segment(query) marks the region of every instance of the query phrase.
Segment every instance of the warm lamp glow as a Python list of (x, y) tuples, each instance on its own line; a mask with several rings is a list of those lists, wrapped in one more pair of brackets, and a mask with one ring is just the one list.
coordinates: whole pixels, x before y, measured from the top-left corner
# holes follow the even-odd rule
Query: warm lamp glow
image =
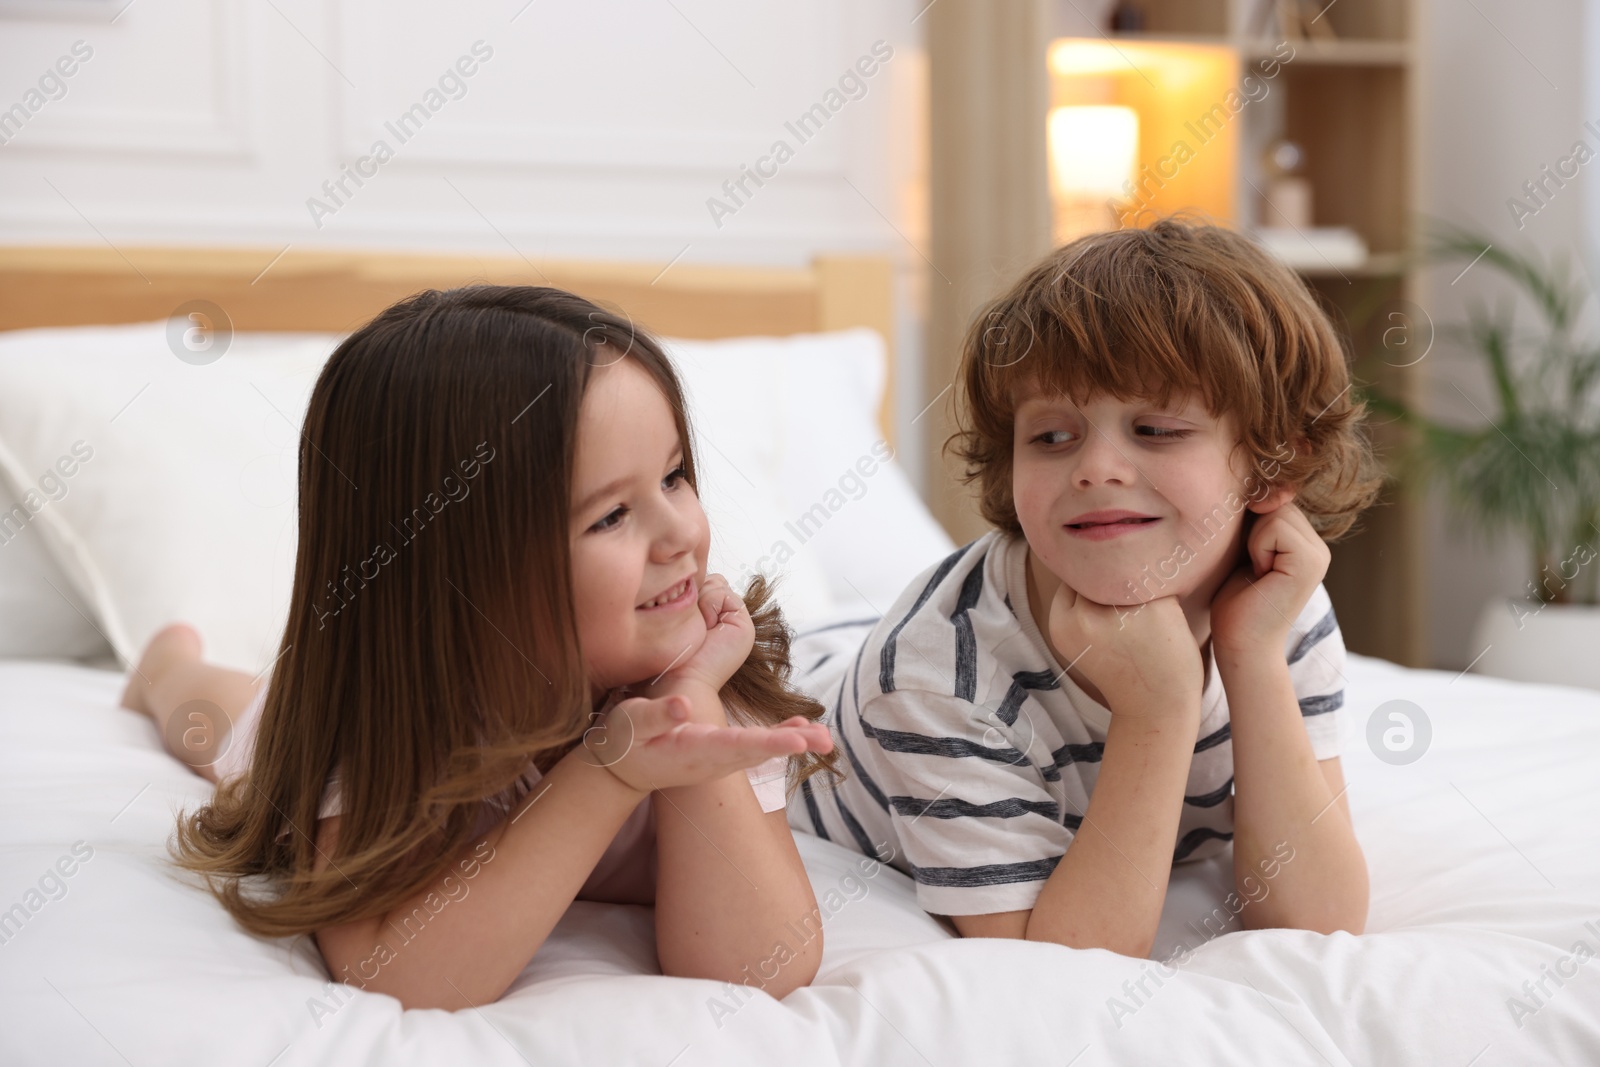
[(1139, 117), (1129, 106), (1061, 106), (1050, 111), (1048, 117), (1048, 146), (1053, 191), (1061, 199), (1098, 201), (1127, 198), (1126, 187), (1135, 179), (1138, 159)]
[[(1114, 74), (1129, 71), (1130, 65), (1143, 66), (1137, 45), (1125, 44), (1120, 47), (1108, 41), (1085, 39), (1060, 39), (1049, 47), (1047, 60), (1050, 69), (1055, 75), (1072, 76)], [(1137, 58), (1128, 57), (1131, 49)]]
[(1110, 39), (1060, 38), (1049, 47), (1050, 110), (1047, 131), (1047, 153), (1051, 175), (1053, 229), (1059, 242), (1086, 233), (1127, 225), (1147, 225), (1150, 221), (1185, 209), (1227, 225), (1236, 218), (1241, 126), (1238, 101), (1244, 98), (1240, 51), (1231, 45), (1206, 42)]

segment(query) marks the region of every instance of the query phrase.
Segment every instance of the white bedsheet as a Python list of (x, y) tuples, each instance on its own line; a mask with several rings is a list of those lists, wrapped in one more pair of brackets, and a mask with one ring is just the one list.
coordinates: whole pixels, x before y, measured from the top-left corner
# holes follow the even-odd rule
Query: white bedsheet
[[(648, 908), (576, 903), (507, 996), (478, 1010), (401, 1012), (395, 1000), (346, 988), (333, 997), (310, 941), (264, 942), (243, 934), (205, 892), (180, 882), (161, 862), (175, 807), (202, 802), (211, 787), (164, 754), (150, 722), (116, 707), (121, 675), (58, 662), (0, 661), (0, 909), (43, 903), (0, 933), (0, 1063), (165, 1065), (422, 1064), (812, 1064), (1395, 1063), (1600, 1063), (1600, 961), (1562, 963), (1564, 985), (1546, 977), (1579, 941), (1600, 949), (1600, 693), (1398, 668), (1352, 655), (1347, 696), (1353, 724), (1345, 759), (1352, 809), (1373, 876), (1369, 933), (1359, 937), (1290, 931), (1230, 932), (1199, 945), (1179, 972), (1134, 1001), (1122, 986), (1160, 968), (1153, 962), (1044, 944), (958, 939), (916, 907), (909, 880), (885, 866), (861, 879), (858, 855), (810, 836), (800, 842), (820, 903), (835, 893), (818, 980), (780, 1002), (759, 993), (742, 1002), (719, 984), (658, 976)], [(1397, 697), (1417, 702), (1432, 719), (1432, 746), (1418, 763), (1389, 767), (1367, 749), (1364, 725), (1375, 706)], [(1157, 958), (1222, 901), (1227, 869), (1214, 862), (1183, 869), (1170, 891)], [(79, 840), (94, 851), (51, 897), (28, 895)], [(1548, 993), (1536, 1006), (1521, 984), (1543, 978)], [(1534, 1012), (1516, 1021), (1507, 1002), (1514, 996)], [(1135, 1010), (1114, 1017), (1110, 997)]]

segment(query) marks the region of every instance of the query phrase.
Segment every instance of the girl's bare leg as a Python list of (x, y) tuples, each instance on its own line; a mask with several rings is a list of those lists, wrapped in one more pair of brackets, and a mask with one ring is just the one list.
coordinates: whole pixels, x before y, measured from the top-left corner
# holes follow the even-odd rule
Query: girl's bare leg
[(225, 751), (231, 737), (232, 724), (252, 700), (260, 683), (243, 672), (204, 663), (200, 635), (189, 625), (180, 623), (164, 627), (151, 638), (122, 695), (121, 706), (149, 715), (162, 734), (166, 749), (208, 780), (218, 781), (213, 763)]

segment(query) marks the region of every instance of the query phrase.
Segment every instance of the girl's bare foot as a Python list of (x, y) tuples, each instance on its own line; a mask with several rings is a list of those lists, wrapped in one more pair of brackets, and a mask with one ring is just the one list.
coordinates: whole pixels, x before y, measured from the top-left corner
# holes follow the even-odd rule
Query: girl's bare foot
[(158, 631), (150, 640), (140, 658), (135, 670), (131, 672), (120, 702), (121, 706), (148, 715), (152, 714), (147, 699), (147, 690), (176, 662), (201, 660), (202, 642), (199, 633), (187, 623), (173, 623)]

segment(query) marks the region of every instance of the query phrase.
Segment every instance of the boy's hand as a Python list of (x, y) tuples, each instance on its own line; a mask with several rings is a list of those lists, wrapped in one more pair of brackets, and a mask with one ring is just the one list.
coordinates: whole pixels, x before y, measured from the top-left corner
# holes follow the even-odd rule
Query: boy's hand
[(711, 573), (706, 575), (698, 596), (698, 607), (706, 628), (705, 642), (697, 650), (647, 686), (634, 686), (634, 690), (650, 696), (664, 693), (683, 683), (700, 683), (718, 693), (749, 656), (754, 643), (754, 625), (744, 603), (721, 574)]
[[(1179, 706), (1169, 699), (1200, 694), (1204, 678), (1204, 668), (1194, 636), (1175, 595), (1157, 598), (1135, 607), (1121, 608), (1097, 604), (1062, 582), (1052, 599), (1049, 621), (1051, 641), (1081, 671), (1119, 712), (1135, 708)], [(1169, 698), (1152, 702), (1145, 697)]]
[(1258, 514), (1248, 535), (1246, 559), (1215, 593), (1210, 608), (1213, 648), (1233, 651), (1280, 650), (1294, 621), (1327, 571), (1332, 553), (1299, 508), (1289, 501), (1270, 511)]

